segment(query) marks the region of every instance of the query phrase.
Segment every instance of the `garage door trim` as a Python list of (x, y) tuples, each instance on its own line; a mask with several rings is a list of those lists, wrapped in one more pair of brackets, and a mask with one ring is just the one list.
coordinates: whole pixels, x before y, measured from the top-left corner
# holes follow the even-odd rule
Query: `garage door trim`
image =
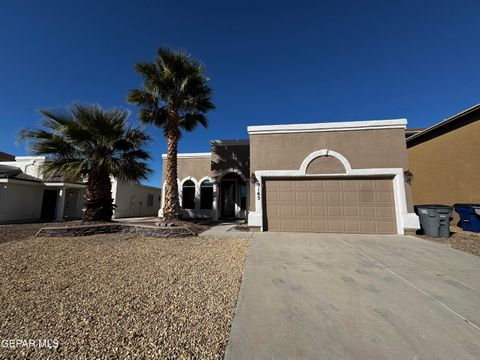
[[(394, 200), (397, 228), (397, 233), (403, 235), (406, 222), (411, 221), (407, 209), (403, 168), (376, 168), (352, 169), (347, 159), (340, 154), (328, 149), (323, 149), (314, 152), (307, 156), (298, 170), (258, 170), (254, 172), (255, 198), (255, 211), (249, 213), (248, 223), (252, 226), (259, 226), (263, 232), (263, 208), (264, 204), (263, 197), (263, 187), (264, 179), (269, 178), (314, 178), (349, 177), (376, 176), (393, 177), (393, 182)], [(322, 156), (333, 156), (340, 160), (345, 166), (346, 173), (340, 174), (306, 174), (305, 171), (309, 163), (315, 159)]]
[[(331, 177), (315, 176), (307, 177), (262, 177), (262, 188), (264, 192), (263, 201), (263, 229), (267, 231), (331, 232), (345, 232), (340, 229), (327, 229), (333, 224), (334, 228), (338, 227), (344, 220), (351, 225), (357, 222), (358, 230), (344, 229), (346, 233), (396, 234), (396, 213), (393, 194), (393, 176), (351, 176), (347, 177), (335, 176)], [(358, 199), (353, 202), (351, 197), (343, 204), (343, 196), (337, 193), (343, 191), (349, 194), (360, 194), (365, 185), (371, 185), (374, 193), (387, 194), (391, 197), (387, 204), (384, 200), (369, 200), (363, 201)], [(351, 210), (352, 206), (357, 208), (357, 216), (349, 215), (345, 218), (330, 214), (330, 211), (336, 211), (343, 206)], [(381, 215), (378, 219), (375, 215), (367, 215), (363, 212), (366, 208), (379, 210), (389, 208), (390, 216)], [(302, 223), (303, 230), (284, 229), (284, 225), (291, 222), (297, 228), (298, 222)], [(325, 229), (310, 230), (308, 224), (323, 224)], [(282, 224), (282, 230), (271, 227), (270, 220), (278, 226)], [(294, 212), (291, 217), (282, 211), (288, 209)], [(312, 209), (324, 215), (318, 216), (312, 215)], [(384, 184), (378, 188), (373, 188), (374, 184), (378, 185), (377, 180)], [(354, 181), (345, 188), (345, 181)], [(355, 181), (368, 181), (359, 187), (359, 183)], [(329, 182), (336, 183), (334, 187), (327, 186)], [(295, 194), (301, 195), (301, 201), (297, 203), (298, 199)], [(286, 187), (277, 185), (282, 183), (290, 185)], [(369, 227), (369, 230), (360, 231), (365, 226)], [(300, 210), (305, 214), (299, 215), (296, 210)], [(312, 216), (306, 216), (305, 210)], [(376, 230), (371, 228), (374, 222)], [(314, 200), (325, 197), (322, 201)], [(337, 195), (330, 198), (328, 194)], [(272, 199), (269, 195), (275, 195)], [(285, 198), (282, 196), (286, 192)]]

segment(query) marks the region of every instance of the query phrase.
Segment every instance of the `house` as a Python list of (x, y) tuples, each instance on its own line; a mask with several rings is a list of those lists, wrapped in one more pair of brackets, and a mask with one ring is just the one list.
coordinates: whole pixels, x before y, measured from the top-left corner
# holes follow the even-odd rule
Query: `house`
[[(210, 218), (214, 221), (220, 220), (245, 219), (250, 226), (257, 226), (265, 231), (372, 233), (403, 234), (406, 228), (418, 228), (418, 219), (414, 213), (410, 186), (405, 180), (404, 172), (409, 169), (405, 141), (406, 119), (369, 121), (257, 126), (248, 127), (249, 140), (215, 140), (211, 142), (211, 152), (178, 154), (178, 180), (180, 200), (184, 216), (192, 218)], [(161, 215), (165, 201), (165, 181), (163, 185)], [(166, 174), (166, 154), (163, 158), (163, 180)]]
[(480, 170), (480, 103), (430, 127), (418, 133), (407, 138), (406, 143), (410, 170), (413, 174), (412, 187), (414, 204), (426, 204), (430, 203), (452, 205), (456, 203), (480, 203), (480, 182), (479, 178)]
[[(0, 223), (13, 222), (24, 222), (44, 220), (48, 221), (52, 220), (61, 221), (81, 218), (83, 205), (83, 195), (85, 186), (83, 182), (78, 183), (66, 182), (61, 176), (53, 178), (44, 178), (40, 167), (46, 158), (42, 156), (15, 156), (0, 161)], [(161, 189), (135, 183), (124, 183), (112, 178), (112, 197), (116, 206), (114, 213), (114, 218), (156, 215), (160, 204), (160, 193)]]

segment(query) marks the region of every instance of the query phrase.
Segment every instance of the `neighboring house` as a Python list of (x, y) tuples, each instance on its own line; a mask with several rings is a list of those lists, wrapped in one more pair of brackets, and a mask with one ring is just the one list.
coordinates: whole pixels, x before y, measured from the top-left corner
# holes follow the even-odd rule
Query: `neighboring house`
[[(58, 221), (76, 219), (81, 218), (83, 205), (83, 195), (85, 187), (85, 183), (76, 183), (66, 182), (60, 177), (45, 179), (40, 169), (40, 165), (46, 160), (44, 156), (16, 156), (13, 160), (5, 161), (0, 161), (0, 222), (23, 222), (44, 220), (49, 221), (54, 220)], [(134, 183), (125, 183), (112, 179), (112, 197), (117, 207), (114, 211), (114, 218), (156, 215), (160, 205), (160, 199), (161, 189)]]
[(406, 142), (410, 169), (413, 175), (412, 183), (413, 199), (415, 204), (426, 204), (430, 203), (452, 205), (456, 203), (480, 203), (480, 103), (438, 123), (408, 138)]
[[(375, 233), (403, 234), (405, 228), (418, 228), (418, 219), (413, 212), (410, 185), (404, 181), (404, 173), (408, 168), (405, 135), (407, 120), (389, 120), (248, 127), (249, 140), (216, 140), (211, 142), (211, 152), (178, 154), (178, 180), (181, 205), (185, 217), (220, 219), (246, 219), (249, 225), (272, 231)], [(163, 180), (166, 174), (166, 160), (163, 164)], [(165, 181), (163, 186), (162, 209), (164, 205)]]
[(13, 161), (15, 160), (15, 156), (11, 155), (12, 154), (5, 153), (0, 151), (0, 161)]

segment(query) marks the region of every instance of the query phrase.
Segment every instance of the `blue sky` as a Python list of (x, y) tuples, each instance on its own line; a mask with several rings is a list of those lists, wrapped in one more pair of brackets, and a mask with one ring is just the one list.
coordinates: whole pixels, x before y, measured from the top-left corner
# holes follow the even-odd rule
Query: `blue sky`
[[(16, 144), (16, 137), (20, 128), (38, 126), (40, 118), (37, 108), (62, 108), (74, 102), (97, 103), (107, 108), (116, 106), (131, 109), (132, 121), (136, 121), (136, 109), (125, 102), (128, 90), (140, 85), (140, 80), (133, 70), (134, 62), (153, 59), (157, 47), (162, 45), (186, 50), (205, 63), (214, 91), (214, 99), (217, 109), (209, 114), (210, 126), (185, 135), (180, 144), (180, 152), (208, 151), (210, 139), (247, 138), (246, 126), (253, 125), (398, 118), (408, 118), (410, 127), (428, 126), (479, 102), (480, 67), (479, 24), (480, 3), (457, 1), (200, 1), (29, 1), (3, 0), (0, 5), (0, 150), (18, 155), (27, 154), (23, 144)], [(161, 153), (166, 152), (166, 144), (159, 130), (148, 129), (154, 139), (149, 148), (153, 157), (152, 166), (156, 171), (147, 183), (159, 186), (161, 176)]]

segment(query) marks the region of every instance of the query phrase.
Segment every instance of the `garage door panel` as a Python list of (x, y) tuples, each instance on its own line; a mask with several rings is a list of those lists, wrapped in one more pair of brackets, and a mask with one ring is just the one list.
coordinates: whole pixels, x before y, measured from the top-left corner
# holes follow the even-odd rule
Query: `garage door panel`
[(378, 232), (381, 233), (387, 233), (385, 234), (391, 233), (395, 233), (396, 229), (395, 223), (393, 222), (380, 222)]
[(357, 180), (357, 188), (360, 189), (373, 189), (374, 187), (375, 182), (371, 180)]
[(278, 188), (283, 189), (290, 189), (294, 186), (292, 186), (293, 182), (291, 181), (281, 181), (279, 182), (278, 183)]
[(313, 179), (280, 180), (266, 180), (264, 192), (265, 196), (265, 225), (267, 230), (274, 231), (365, 233), (396, 233), (396, 218), (393, 191), (393, 179), (380, 179), (376, 178), (368, 179)]
[(311, 210), (310, 212), (311, 207), (307, 205), (300, 205), (295, 207), (295, 215), (298, 217), (311, 217)]
[(392, 201), (392, 195), (391, 191), (387, 191), (383, 190), (384, 191), (377, 191), (375, 194), (375, 202), (380, 203), (391, 203)]
[(340, 233), (344, 231), (343, 220), (341, 219), (333, 219), (329, 218), (328, 222), (327, 220), (328, 226), (328, 231), (331, 232), (336, 232)]
[(326, 232), (328, 231), (327, 220), (325, 219), (321, 220), (312, 220), (312, 228), (314, 232)]
[(310, 188), (317, 189), (321, 189), (325, 188), (325, 181), (321, 180), (312, 180), (314, 181), (310, 181)]
[(358, 201), (362, 203), (371, 203), (375, 202), (375, 193), (374, 191), (370, 191), (361, 190), (358, 194)]
[(375, 188), (376, 189), (387, 189), (392, 190), (393, 188), (393, 183), (392, 181), (378, 180), (374, 180)]
[(279, 208), (280, 216), (283, 217), (289, 217), (289, 218), (294, 216), (294, 206), (292, 205), (280, 205)]
[(311, 221), (309, 220), (297, 220), (296, 223), (296, 231), (301, 232), (306, 232), (310, 231), (311, 227)]
[(294, 182), (294, 186), (293, 187), (297, 189), (305, 189), (309, 188), (309, 183), (308, 181), (304, 181), (300, 182), (296, 181), (298, 182)]
[(346, 217), (358, 217), (359, 215), (359, 211), (358, 207), (354, 206), (346, 206), (342, 209), (344, 209), (344, 214), (342, 214)]
[(361, 232), (364, 233), (377, 233), (377, 222), (374, 220), (363, 220), (361, 223)]
[(299, 192), (295, 193), (295, 201), (298, 203), (304, 202), (307, 203), (309, 202), (309, 192)]
[(325, 193), (323, 192), (319, 192), (315, 191), (315, 192), (312, 191), (310, 198), (313, 203), (323, 203), (325, 200)]
[(346, 204), (348, 202), (353, 203), (357, 203), (358, 201), (358, 196), (357, 192), (351, 192), (347, 191), (343, 193), (343, 199)]
[[(289, 229), (295, 229), (295, 220), (283, 220), (280, 225), (281, 231), (293, 231)], [(297, 230), (292, 230), (295, 231)]]
[(338, 189), (342, 188), (342, 183), (339, 181), (326, 181), (325, 184), (327, 189)]
[(326, 201), (331, 203), (332, 202), (336, 203), (341, 202), (342, 198), (342, 193), (338, 191), (329, 191), (331, 192), (327, 192), (327, 194)]
[(342, 217), (342, 207), (340, 206), (328, 206), (327, 211), (328, 216), (331, 217)]
[(357, 233), (361, 232), (361, 222), (358, 220), (345, 220), (344, 223), (345, 231), (348, 232)]
[(315, 218), (322, 217), (326, 216), (326, 208), (323, 206), (312, 206), (311, 208), (312, 212), (312, 216)]
[(280, 202), (293, 202), (294, 200), (294, 193), (290, 191), (285, 191), (280, 193)]

